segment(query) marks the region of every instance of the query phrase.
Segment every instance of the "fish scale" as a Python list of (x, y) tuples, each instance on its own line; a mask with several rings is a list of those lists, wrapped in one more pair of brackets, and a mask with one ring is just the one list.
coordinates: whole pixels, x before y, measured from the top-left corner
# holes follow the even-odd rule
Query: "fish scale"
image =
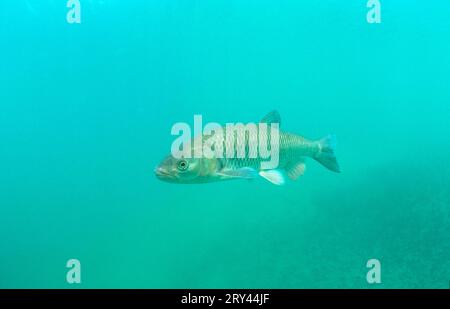
[[(297, 162), (302, 157), (315, 155), (319, 149), (317, 142), (311, 141), (303, 137), (289, 133), (280, 132), (279, 139), (279, 168), (283, 168), (290, 162)], [(248, 155), (250, 146), (245, 147), (246, 158), (226, 158), (222, 159), (223, 165), (228, 168), (237, 169), (245, 167), (250, 167), (259, 170), (262, 161), (269, 160), (260, 157), (254, 158), (249, 158)], [(270, 137), (270, 133), (266, 134), (261, 134), (261, 138), (264, 138), (268, 140), (268, 145), (271, 145)], [(230, 143), (225, 142), (224, 145), (225, 149), (232, 146)], [(251, 136), (252, 137), (247, 141), (256, 140), (255, 136)], [(235, 157), (236, 155), (236, 147), (235, 149)]]

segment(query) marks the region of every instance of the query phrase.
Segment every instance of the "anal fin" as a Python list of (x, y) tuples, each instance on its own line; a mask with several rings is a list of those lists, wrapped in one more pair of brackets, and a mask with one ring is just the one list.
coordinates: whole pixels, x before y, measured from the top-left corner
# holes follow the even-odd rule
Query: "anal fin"
[(288, 176), (291, 180), (295, 180), (297, 179), (304, 174), (306, 166), (305, 167), (305, 163), (303, 159), (300, 159), (300, 160), (288, 164), (285, 168), (286, 171)]

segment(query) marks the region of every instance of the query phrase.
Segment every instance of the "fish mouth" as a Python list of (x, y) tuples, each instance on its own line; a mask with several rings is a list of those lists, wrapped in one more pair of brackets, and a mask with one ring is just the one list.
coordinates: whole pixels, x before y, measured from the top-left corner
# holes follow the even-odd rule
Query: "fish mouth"
[(174, 179), (174, 177), (168, 172), (162, 168), (160, 167), (156, 167), (154, 171), (156, 176), (161, 179)]

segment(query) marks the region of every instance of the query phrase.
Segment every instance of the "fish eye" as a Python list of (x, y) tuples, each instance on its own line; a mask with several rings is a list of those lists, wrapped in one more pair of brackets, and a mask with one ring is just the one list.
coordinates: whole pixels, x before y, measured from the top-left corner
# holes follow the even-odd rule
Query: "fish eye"
[(184, 171), (187, 170), (187, 169), (189, 165), (187, 161), (185, 160), (180, 160), (179, 162), (178, 160), (177, 167), (180, 171)]

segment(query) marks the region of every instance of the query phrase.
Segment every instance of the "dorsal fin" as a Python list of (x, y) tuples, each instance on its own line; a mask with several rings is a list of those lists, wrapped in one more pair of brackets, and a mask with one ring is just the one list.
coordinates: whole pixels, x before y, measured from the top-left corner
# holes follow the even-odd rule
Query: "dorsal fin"
[(269, 124), (274, 123), (278, 123), (280, 128), (281, 124), (281, 118), (279, 112), (275, 110), (272, 111), (267, 114), (267, 115), (262, 118), (261, 123), (265, 123)]

